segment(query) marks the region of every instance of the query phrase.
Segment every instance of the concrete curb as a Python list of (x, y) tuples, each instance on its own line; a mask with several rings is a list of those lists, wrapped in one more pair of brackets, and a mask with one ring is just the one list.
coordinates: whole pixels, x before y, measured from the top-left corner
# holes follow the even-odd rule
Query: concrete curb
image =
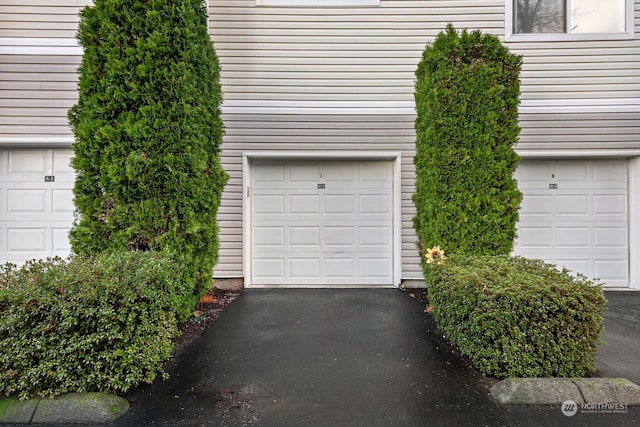
[(568, 400), (580, 404), (595, 404), (616, 403), (631, 406), (640, 406), (640, 386), (624, 378), (577, 378), (573, 379), (557, 378), (514, 378), (501, 381), (492, 386), (490, 391), (492, 395), (499, 403), (517, 405), (559, 405)]
[(69, 393), (52, 398), (35, 398), (21, 401), (16, 398), (6, 398), (0, 399), (0, 423), (23, 424), (105, 424), (116, 420), (126, 413), (129, 407), (128, 402), (122, 397), (101, 393)]

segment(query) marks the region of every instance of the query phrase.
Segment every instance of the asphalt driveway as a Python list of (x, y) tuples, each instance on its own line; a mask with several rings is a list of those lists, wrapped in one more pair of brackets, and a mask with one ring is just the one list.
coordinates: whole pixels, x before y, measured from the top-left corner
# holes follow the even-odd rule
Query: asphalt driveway
[[(480, 376), (463, 361), (455, 357), (439, 337), (421, 304), (407, 294), (395, 289), (285, 289), (281, 290), (247, 290), (230, 305), (204, 334), (178, 355), (170, 371), (170, 379), (140, 389), (126, 396), (131, 405), (129, 412), (114, 425), (121, 426), (189, 426), (230, 425), (285, 426), (439, 426), (640, 425), (640, 408), (631, 408), (624, 414), (578, 414), (572, 417), (564, 416), (558, 406), (504, 406), (490, 397), (488, 388), (494, 381)], [(629, 303), (625, 293), (606, 296), (622, 310), (607, 311), (605, 340), (610, 343), (598, 353), (597, 367), (601, 374), (616, 376), (624, 375), (636, 383), (639, 379), (637, 351), (640, 345), (639, 312), (640, 293), (630, 293), (635, 303)]]

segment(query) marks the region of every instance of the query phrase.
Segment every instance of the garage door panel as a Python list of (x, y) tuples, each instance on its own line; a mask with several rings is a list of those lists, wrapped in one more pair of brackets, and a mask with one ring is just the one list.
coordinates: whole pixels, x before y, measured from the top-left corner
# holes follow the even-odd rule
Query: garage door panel
[(271, 279), (284, 280), (285, 276), (284, 260), (281, 258), (265, 258), (255, 257), (252, 261), (253, 270), (256, 275), (264, 279)]
[(626, 194), (619, 194), (615, 195), (609, 194), (597, 194), (593, 196), (593, 214), (597, 216), (607, 216), (608, 219), (613, 215), (617, 215), (621, 217), (621, 219), (626, 220), (627, 210), (627, 199)]
[(352, 281), (356, 279), (358, 271), (357, 269), (356, 258), (352, 257), (341, 257), (337, 258), (326, 258), (324, 261), (326, 270), (325, 275), (325, 279), (341, 279), (347, 281)]
[(557, 227), (556, 232), (557, 244), (559, 248), (590, 248), (590, 229), (587, 227)]
[(52, 232), (52, 250), (55, 255), (60, 255), (64, 257), (71, 252), (71, 248), (69, 238), (70, 227), (62, 227), (58, 228), (54, 227), (51, 232)]
[(320, 277), (320, 260), (316, 258), (288, 258), (289, 270), (288, 278), (297, 280), (302, 279), (309, 279), (307, 278), (315, 279)]
[(598, 249), (605, 249), (618, 248), (626, 250), (627, 244), (627, 231), (626, 227), (594, 227), (593, 231), (594, 237), (594, 242), (593, 246)]
[(589, 196), (585, 195), (567, 194), (558, 194), (555, 198), (556, 213), (559, 215), (571, 216), (582, 215), (586, 216), (589, 215)]
[(373, 227), (359, 227), (359, 239), (360, 245), (366, 247), (373, 246), (378, 247), (391, 248), (391, 239), (392, 233), (390, 227), (380, 226)]
[(73, 156), (73, 152), (70, 150), (55, 150), (52, 154), (53, 159), (52, 166), (52, 173), (59, 177), (70, 177), (72, 181), (75, 177), (75, 173), (71, 165), (71, 160)]
[(545, 248), (551, 248), (554, 240), (553, 231), (553, 227), (551, 227), (519, 226), (517, 233), (518, 237), (517, 240), (517, 245), (518, 249)]
[(8, 229), (7, 250), (10, 253), (43, 253), (47, 251), (47, 237), (47, 228), (43, 227), (39, 228), (27, 228), (13, 227)]
[(593, 171), (593, 181), (598, 187), (605, 186), (610, 186), (614, 188), (619, 188), (622, 184), (626, 183), (627, 178), (626, 165), (624, 160), (616, 160), (612, 161), (609, 161), (605, 163), (595, 163)]
[(523, 161), (515, 174), (523, 194), (523, 199), (520, 212), (514, 252), (527, 257), (541, 259), (583, 274), (593, 279), (598, 278), (607, 286), (628, 286), (628, 234), (626, 165), (625, 160), (612, 160), (568, 161)]
[(255, 227), (253, 234), (253, 244), (257, 247), (284, 247), (285, 243), (285, 230), (284, 226), (263, 226), (261, 227)]
[(285, 171), (281, 167), (280, 165), (275, 164), (263, 163), (260, 168), (256, 168), (252, 173), (253, 178), (256, 182), (265, 183), (283, 183), (285, 179), (284, 180), (284, 175)]
[(350, 163), (346, 163), (343, 162), (339, 163), (326, 164), (323, 169), (323, 173), (320, 177), (320, 179), (328, 183), (345, 183), (351, 185), (355, 180), (355, 172), (353, 165)]
[(608, 278), (608, 284), (613, 285), (620, 285), (625, 286), (625, 283), (628, 283), (628, 270), (626, 261), (616, 260), (606, 260), (598, 259), (594, 261), (594, 270), (593, 274), (595, 278), (604, 277)]
[(552, 215), (553, 200), (551, 195), (542, 195), (523, 192), (523, 199), (521, 203), (520, 214), (521, 217), (527, 215)]
[(376, 215), (383, 214), (390, 215), (392, 210), (389, 194), (362, 194), (359, 198), (359, 206), (358, 215)]
[(45, 202), (47, 193), (47, 191), (43, 189), (10, 189), (7, 193), (7, 213), (12, 214), (34, 213), (41, 214), (46, 214)]
[(316, 164), (304, 163), (299, 165), (291, 165), (288, 169), (288, 174), (289, 178), (288, 180), (291, 184), (308, 183), (312, 184), (317, 182), (320, 174), (319, 166)]
[[(252, 207), (251, 227), (254, 236), (251, 248), (252, 264), (252, 283), (258, 285), (335, 285), (392, 284), (392, 216), (391, 162), (311, 161), (252, 161), (251, 185)], [(283, 177), (281, 182), (276, 179), (268, 181), (259, 177)], [(281, 227), (284, 233), (276, 234), (273, 227)], [(376, 260), (376, 268), (369, 268), (370, 260)], [(280, 240), (284, 234), (284, 246), (276, 247)], [(270, 172), (262, 173), (263, 166)], [(282, 207), (279, 200), (284, 200)]]
[(324, 213), (328, 215), (343, 214), (355, 214), (356, 210), (356, 196), (353, 194), (329, 194), (324, 197), (325, 205)]
[(316, 226), (288, 226), (289, 234), (288, 246), (293, 247), (306, 247), (319, 248), (321, 247), (320, 238), (320, 227)]
[(350, 247), (352, 248), (356, 246), (357, 226), (328, 226), (323, 228), (324, 230), (325, 247)]
[(21, 175), (25, 174), (36, 175), (44, 175), (46, 172), (48, 162), (47, 161), (47, 151), (36, 151), (32, 150), (24, 151), (14, 150), (8, 152), (8, 175)]
[(373, 258), (360, 258), (360, 265), (361, 277), (366, 278), (378, 278), (383, 277), (387, 274), (387, 270), (386, 265), (391, 262), (391, 259), (386, 257), (377, 257)]
[[(0, 241), (0, 262), (11, 262), (20, 264), (29, 259), (56, 256), (66, 257), (70, 252), (68, 234), (74, 219), (74, 208), (72, 188), (74, 181), (74, 173), (70, 163), (73, 151), (66, 149), (19, 149), (17, 150), (0, 150)], [(45, 176), (53, 176), (52, 180), (45, 180)]]
[(286, 209), (289, 215), (320, 215), (320, 195), (296, 194), (288, 196), (288, 209)]
[(555, 170), (555, 177), (557, 180), (572, 186), (572, 188), (580, 184), (586, 183), (588, 180), (588, 165), (581, 161), (576, 162), (572, 162), (568, 161), (563, 164), (562, 168)]
[(280, 215), (284, 214), (285, 210), (285, 203), (283, 195), (262, 195), (258, 194), (254, 195), (253, 202), (254, 215)]
[(585, 260), (580, 254), (581, 259), (565, 258), (556, 258), (551, 260), (551, 263), (559, 266), (564, 267), (571, 271), (574, 275), (579, 272), (587, 276), (592, 278), (594, 277), (593, 273), (592, 265), (593, 261), (589, 260)]
[(59, 213), (64, 214), (73, 213), (75, 209), (73, 198), (73, 193), (67, 189), (56, 189), (51, 191), (52, 197), (52, 213)]

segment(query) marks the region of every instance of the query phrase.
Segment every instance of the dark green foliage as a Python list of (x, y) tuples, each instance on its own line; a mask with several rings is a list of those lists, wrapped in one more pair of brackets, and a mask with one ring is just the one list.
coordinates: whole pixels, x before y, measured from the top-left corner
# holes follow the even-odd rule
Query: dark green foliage
[(27, 262), (21, 269), (9, 264), (0, 266), (0, 394), (18, 394), (23, 398), (36, 394), (51, 396), (67, 392), (89, 391), (124, 392), (142, 382), (151, 382), (162, 370), (162, 364), (169, 358), (173, 345), (172, 338), (178, 334), (175, 312), (181, 301), (176, 296), (186, 291), (180, 284), (180, 273), (171, 259), (151, 252), (123, 252), (119, 254), (103, 255), (92, 258), (75, 258), (66, 263), (60, 259)]
[(603, 314), (605, 299), (602, 289), (582, 277), (572, 278), (566, 270), (562, 272), (541, 261), (522, 258), (453, 256), (440, 264), (425, 265), (424, 269), (430, 269), (432, 280), (429, 286), (431, 313), (438, 328), (461, 353), (470, 359), (481, 373), (497, 377), (580, 377), (593, 372), (597, 345), (603, 326)]
[(223, 130), (219, 108), (222, 98), (219, 80), (219, 63), (207, 30), (207, 16), (202, 0), (96, 0), (93, 5), (82, 10), (78, 38), (85, 51), (79, 70), (79, 101), (69, 112), (69, 118), (75, 137), (73, 166), (77, 174), (74, 190), (75, 202), (79, 217), (70, 234), (72, 248), (75, 254), (93, 254), (126, 250), (168, 250), (175, 254), (177, 263), (192, 267), (191, 271), (185, 270), (185, 278), (193, 291), (189, 301), (178, 311), (183, 319), (210, 286), (212, 270), (217, 260), (218, 243), (216, 217), (222, 190), (228, 177), (220, 165), (219, 156)]
[(519, 158), (513, 150), (519, 134), (518, 118), (520, 57), (509, 53), (496, 37), (475, 31), (458, 33), (450, 24), (425, 50), (416, 72), (415, 100), (417, 113), (416, 127), (416, 191), (413, 198), (417, 211), (414, 221), (416, 232), (424, 247), (429, 248), (439, 244), (448, 254), (508, 254), (512, 249), (521, 196), (513, 177)]

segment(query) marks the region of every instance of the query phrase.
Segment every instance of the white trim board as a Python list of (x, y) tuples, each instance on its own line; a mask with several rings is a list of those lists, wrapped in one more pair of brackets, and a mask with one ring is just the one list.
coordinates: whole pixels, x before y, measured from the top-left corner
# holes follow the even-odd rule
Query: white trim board
[(640, 290), (640, 155), (628, 160), (628, 199), (629, 221), (628, 227), (629, 245), (629, 289)]
[(43, 38), (45, 37), (33, 38), (0, 37), (0, 55), (41, 55), (64, 56), (82, 56), (83, 50), (77, 39), (73, 38)]
[[(222, 112), (226, 114), (279, 114), (304, 115), (416, 115), (414, 100), (400, 101), (304, 101), (252, 100), (226, 100), (222, 106)], [(522, 100), (519, 107), (519, 114), (594, 113), (609, 113), (640, 112), (640, 98), (616, 98), (610, 99), (590, 98), (588, 99), (564, 99)]]
[[(339, 160), (343, 159), (362, 160), (386, 160), (393, 161), (393, 181), (392, 185), (393, 197), (393, 281), (392, 285), (396, 287), (400, 286), (402, 273), (402, 262), (401, 183), (401, 153), (379, 151), (365, 152), (347, 151), (343, 152), (323, 151), (316, 151), (302, 152), (297, 151), (263, 152), (243, 152), (242, 157), (242, 164), (243, 192), (242, 201), (243, 223), (243, 271), (245, 288), (270, 287), (253, 285), (252, 280), (251, 262), (252, 257), (251, 248), (252, 239), (251, 230), (252, 226), (250, 189), (251, 177), (251, 160), (265, 159), (280, 160), (303, 160), (307, 159), (320, 160)], [(313, 287), (313, 285), (301, 285), (293, 287)], [(363, 287), (357, 285), (349, 287)]]

